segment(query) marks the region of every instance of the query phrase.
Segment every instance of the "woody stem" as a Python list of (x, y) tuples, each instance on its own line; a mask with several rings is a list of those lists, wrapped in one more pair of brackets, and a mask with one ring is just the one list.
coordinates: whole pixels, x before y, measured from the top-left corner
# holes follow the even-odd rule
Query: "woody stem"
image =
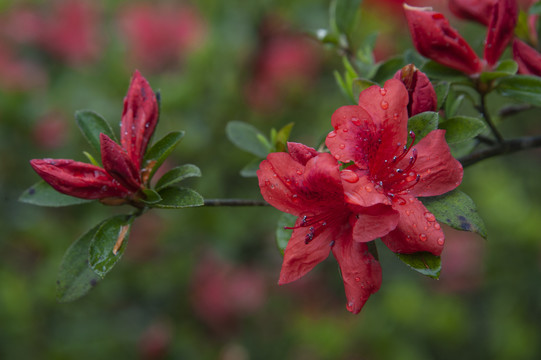
[(509, 140), (505, 140), (490, 147), (472, 153), (459, 159), (463, 166), (466, 167), (488, 158), (500, 155), (509, 154), (524, 150), (541, 147), (541, 136), (533, 136), (531, 137), (523, 137)]
[(221, 206), (236, 207), (245, 206), (270, 206), (267, 202), (261, 200), (245, 199), (204, 199), (204, 206), (216, 206), (214, 207)]
[(504, 138), (503, 137), (498, 130), (493, 122), (487, 109), (486, 102), (486, 95), (485, 93), (481, 93), (481, 102), (480, 111), (485, 121), (491, 130), (491, 131), (499, 143), (503, 143), (504, 142)]

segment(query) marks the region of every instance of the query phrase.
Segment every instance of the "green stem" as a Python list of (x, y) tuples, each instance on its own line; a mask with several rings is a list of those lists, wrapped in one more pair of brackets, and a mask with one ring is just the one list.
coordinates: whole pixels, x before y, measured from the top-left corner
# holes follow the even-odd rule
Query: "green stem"
[(495, 137), (499, 143), (503, 143), (504, 139), (497, 128), (496, 127), (491, 118), (486, 105), (486, 95), (485, 93), (481, 93), (481, 102), (480, 111), (485, 121), (491, 130), (492, 133)]

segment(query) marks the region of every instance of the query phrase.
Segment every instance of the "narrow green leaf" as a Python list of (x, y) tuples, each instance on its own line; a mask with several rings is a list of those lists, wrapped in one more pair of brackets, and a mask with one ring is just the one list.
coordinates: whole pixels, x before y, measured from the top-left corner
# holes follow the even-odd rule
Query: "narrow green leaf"
[(93, 200), (82, 199), (63, 194), (57, 191), (44, 181), (41, 180), (23, 192), (19, 199), (21, 202), (39, 206), (58, 207), (74, 205), (86, 203), (93, 201)]
[(161, 201), (162, 199), (160, 195), (155, 190), (151, 189), (143, 189), (142, 192), (144, 193), (146, 197), (142, 202), (150, 206)]
[(256, 177), (257, 175), (257, 171), (259, 168), (260, 164), (262, 160), (258, 158), (259, 159), (255, 159), (249, 163), (242, 169), (241, 168), (240, 175), (243, 177)]
[(115, 141), (117, 141), (115, 136), (108, 122), (98, 113), (88, 110), (80, 110), (75, 113), (76, 122), (83, 135), (98, 154), (102, 153), (101, 152), (99, 135), (103, 133)]
[(518, 65), (515, 61), (511, 60), (505, 60), (500, 62), (496, 68), (492, 71), (488, 72), (483, 72), (480, 76), (481, 81), (488, 82), (498, 78), (514, 75), (518, 72)]
[(163, 199), (160, 203), (153, 204), (153, 207), (159, 208), (170, 209), (176, 209), (180, 208), (200, 206), (204, 205), (204, 200), (202, 196), (194, 190), (187, 188), (168, 187), (163, 189), (158, 193)]
[(292, 234), (292, 229), (285, 229), (285, 227), (293, 227), (297, 218), (296, 216), (287, 213), (283, 213), (280, 217), (277, 224), (276, 231), (276, 242), (277, 246), (281, 253), (283, 255)]
[(438, 279), (440, 274), (441, 268), (441, 258), (432, 254), (428, 252), (419, 252), (411, 254), (397, 254), (398, 258), (411, 268), (416, 271), (431, 278)]
[(259, 130), (252, 125), (241, 121), (231, 121), (226, 126), (226, 134), (229, 140), (239, 148), (264, 159), (269, 153), (270, 149), (258, 139), (258, 136), (264, 136)]
[(448, 95), (450, 87), (449, 83), (445, 81), (442, 81), (437, 84), (434, 88), (437, 96), (437, 110), (441, 109), (444, 105)]
[(100, 167), (100, 165), (91, 154), (85, 151), (83, 151), (84, 156), (85, 155), (92, 165), (94, 165)]
[(430, 132), (438, 128), (439, 116), (437, 112), (425, 112), (416, 115), (412, 117), (408, 120), (408, 130), (414, 132), (415, 136), (415, 143), (417, 143), (423, 138)]
[(344, 80), (339, 72), (335, 70), (333, 73), (338, 86), (344, 95), (350, 100), (352, 104), (357, 104), (358, 100), (355, 99), (352, 92), (352, 89), (346, 85), (345, 80)]
[(454, 89), (450, 88), (448, 92), (446, 100), (444, 104), (445, 117), (449, 118), (454, 117), (458, 110), (461, 106), (465, 98), (465, 94), (456, 92)]
[(541, 78), (536, 76), (522, 75), (515, 75), (496, 79), (497, 83), (495, 88), (501, 95), (510, 97), (511, 98), (537, 106), (541, 106)]
[(333, 2), (334, 8), (334, 19), (331, 19), (335, 24), (338, 31), (348, 36), (350, 35), (356, 24), (359, 10), (362, 0), (336, 0)]
[(158, 191), (166, 187), (168, 187), (178, 183), (183, 180), (190, 177), (200, 177), (201, 173), (200, 169), (196, 166), (191, 164), (186, 164), (181, 166), (174, 168), (169, 171), (160, 178), (156, 184), (155, 189)]
[(148, 183), (150, 181), (157, 170), (165, 160), (172, 152), (184, 136), (184, 130), (179, 132), (172, 132), (166, 135), (160, 140), (155, 143), (145, 154), (143, 163), (145, 168), (149, 169), (150, 173), (148, 179)]
[(294, 124), (295, 123), (291, 122), (282, 127), (277, 133), (275, 137), (275, 140), (273, 145), (273, 149), (277, 152), (283, 152), (287, 151), (287, 143), (289, 139)]
[(469, 140), (480, 134), (484, 130), (486, 126), (482, 120), (478, 118), (462, 116), (457, 116), (440, 123), (439, 127), (446, 130), (446, 135), (445, 133), (446, 141), (450, 144), (458, 143)]
[(88, 259), (88, 255), (90, 243), (102, 224), (102, 222), (77, 239), (67, 250), (63, 258), (58, 272), (56, 293), (58, 301), (63, 302), (67, 302), (75, 300), (83, 296), (102, 279), (89, 267)]
[(466, 194), (458, 190), (454, 190), (446, 194), (440, 196), (419, 198), (428, 210), (434, 214), (439, 222), (446, 224), (456, 229), (464, 231), (474, 232), (486, 239), (487, 237), (486, 228), (484, 222), (477, 212), (476, 206), (471, 198)]
[(120, 215), (105, 220), (96, 232), (91, 240), (88, 252), (88, 258), (90, 267), (94, 270), (94, 272), (103, 278), (114, 266), (120, 259), (126, 248), (128, 240), (130, 228), (134, 218), (128, 215)]
[(472, 83), (471, 79), (459, 71), (445, 66), (438, 63), (434, 61), (430, 60), (424, 64), (424, 66), (420, 69), (431, 79), (435, 79), (446, 80), (451, 81), (457, 83), (461, 83), (471, 85)]

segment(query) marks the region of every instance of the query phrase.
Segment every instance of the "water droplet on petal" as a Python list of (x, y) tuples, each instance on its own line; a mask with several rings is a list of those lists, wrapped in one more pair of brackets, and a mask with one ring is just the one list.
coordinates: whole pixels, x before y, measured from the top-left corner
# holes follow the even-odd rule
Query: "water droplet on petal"
[(354, 306), (354, 302), (353, 301), (349, 301), (351, 302), (348, 302), (346, 306), (347, 310), (351, 312), (352, 311)]
[(366, 191), (368, 192), (372, 192), (372, 186), (370, 185), (366, 185), (365, 188)]
[(349, 131), (348, 130), (347, 128), (343, 128), (343, 130), (341, 130), (345, 133)]
[(341, 175), (342, 179), (350, 183), (354, 183), (358, 181), (359, 179), (358, 175), (354, 172), (350, 170), (343, 170), (341, 173)]
[(361, 280), (361, 278), (359, 277), (355, 277), (355, 281), (358, 282), (362, 281)]
[(335, 131), (331, 131), (327, 136), (327, 137), (332, 138), (336, 137), (336, 135), (337, 135)]
[(302, 175), (303, 173), (303, 171), (299, 169), (297, 171), (296, 169), (296, 173), (299, 175)]
[(393, 119), (396, 120), (400, 119), (399, 118), (399, 114), (398, 113), (394, 113), (393, 115)]
[(434, 227), (436, 230), (440, 230), (441, 228), (440, 224), (436, 222), (434, 225)]
[(389, 106), (388, 102), (384, 100), (382, 101), (381, 101), (380, 105), (383, 110), (387, 110)]
[(380, 88), (380, 89), (379, 91), (382, 96), (385, 96), (387, 92), (388, 91), (384, 88)]
[(419, 239), (424, 242), (425, 241), (427, 240), (427, 235), (423, 233), (422, 232), (419, 236)]
[(440, 237), (442, 238), (438, 238), (437, 243), (442, 246), (443, 246), (445, 241), (444, 238)]
[(432, 213), (428, 212), (425, 212), (424, 216), (427, 221), (433, 222), (437, 219), (435, 217)]
[(341, 159), (340, 158), (340, 155), (336, 154), (335, 156), (334, 154), (334, 158), (337, 160)]
[(407, 216), (410, 216), (411, 215), (411, 211), (410, 210), (406, 210), (405, 212)]
[(340, 144), (339, 147), (340, 149), (344, 149), (345, 148), (345, 144)]
[(360, 118), (359, 120), (357, 117), (352, 117), (351, 122), (355, 125), (360, 126), (361, 124)]

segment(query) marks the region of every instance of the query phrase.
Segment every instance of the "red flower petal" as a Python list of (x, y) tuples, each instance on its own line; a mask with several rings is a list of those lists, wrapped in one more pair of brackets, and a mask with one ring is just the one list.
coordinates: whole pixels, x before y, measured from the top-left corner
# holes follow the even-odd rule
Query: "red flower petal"
[(437, 95), (429, 79), (424, 73), (420, 71), (412, 64), (411, 64), (404, 67), (394, 75), (394, 79), (400, 80), (405, 86), (409, 96), (408, 111), (409, 118), (410, 117), (420, 113), (428, 111), (437, 111)]
[(490, 67), (491, 67), (496, 63), (507, 46), (514, 36), (514, 29), (517, 22), (518, 14), (518, 9), (516, 0), (499, 0), (492, 8), (491, 18), (488, 29), (484, 50), (484, 57)]
[(370, 296), (378, 291), (381, 285), (382, 277), (381, 268), (379, 264), (370, 253), (366, 244), (353, 241), (349, 233), (344, 233), (342, 237), (337, 241), (332, 248), (333, 254), (339, 264), (343, 280), (347, 301), (346, 309), (354, 314), (358, 314)]
[(443, 14), (433, 11), (429, 8), (412, 7), (404, 4), (404, 8), (412, 39), (414, 46), (420, 54), (446, 66), (456, 69), (470, 75), (478, 73), (482, 71), (482, 63), (478, 57), (468, 44), (455, 29), (451, 27), (448, 21)]
[(357, 219), (353, 227), (353, 239), (357, 242), (368, 242), (386, 235), (391, 231), (395, 229), (398, 223), (399, 217), (399, 213), (390, 206), (381, 205), (377, 205), (370, 208), (362, 209), (357, 215)]
[(124, 197), (128, 195), (129, 191), (118, 183), (108, 174), (102, 168), (89, 164), (66, 159), (35, 159), (30, 161), (32, 167), (46, 182), (59, 192), (79, 198), (90, 199), (100, 199), (110, 197)]
[(517, 39), (515, 39), (513, 43), (513, 59), (517, 62), (519, 67), (518, 72), (522, 74), (528, 74), (532, 75), (541, 76), (541, 54), (534, 49), (523, 42)]
[(449, 0), (449, 8), (454, 15), (460, 18), (465, 19), (476, 21), (486, 26), (489, 24), (491, 16), (491, 11), (493, 6), (498, 0)]
[(445, 140), (445, 130), (434, 130), (428, 134), (413, 148), (417, 150), (418, 157), (412, 170), (420, 175), (420, 181), (409, 191), (410, 195), (417, 196), (434, 196), (443, 194), (454, 189), (461, 183), (463, 175), (463, 168), (459, 161), (452, 156)]
[(378, 204), (392, 205), (389, 198), (384, 194), (376, 190), (374, 184), (367, 174), (367, 171), (358, 171), (354, 172), (354, 179), (358, 180), (353, 182), (351, 180), (352, 175), (346, 175), (354, 171), (347, 169), (340, 172), (343, 178), (342, 182), (346, 199), (349, 204), (365, 207), (369, 207)]
[(360, 93), (359, 106), (344, 106), (338, 109), (332, 116), (332, 126), (336, 129), (327, 135), (326, 144), (336, 159), (345, 162), (353, 160), (361, 169), (371, 168), (376, 164), (381, 163), (395, 154), (400, 147), (397, 143), (405, 144), (407, 132), (407, 106), (409, 99), (408, 94), (404, 86), (400, 81), (392, 79), (385, 83), (384, 87), (372, 86)]
[(138, 173), (140, 169), (141, 163), (149, 141), (155, 129), (158, 119), (158, 107), (156, 97), (149, 84), (139, 71), (135, 71), (130, 84), (127, 95), (124, 99), (124, 107), (122, 115), (121, 128), (121, 145), (127, 152), (132, 162), (137, 168)]
[(294, 281), (300, 278), (310, 271), (319, 263), (328, 257), (331, 247), (330, 245), (334, 239), (338, 229), (334, 227), (329, 227), (325, 229), (311, 241), (307, 244), (305, 240), (309, 230), (307, 227), (299, 227), (302, 220), (299, 218), (296, 223), (296, 228), (293, 232), (284, 253), (284, 257), (279, 280), (280, 285)]
[(414, 197), (409, 195), (403, 195), (402, 197), (405, 201), (405, 203), (396, 204), (392, 207), (400, 213), (400, 217), (396, 229), (381, 238), (390, 250), (396, 253), (402, 253), (406, 254), (418, 252), (429, 252), (435, 255), (439, 256), (443, 248), (444, 240), (444, 235), (440, 225), (435, 219), (434, 215), (430, 213), (422, 203)]
[(320, 154), (316, 150), (303, 144), (299, 143), (291, 142), (287, 143), (289, 153), (295, 161), (299, 162), (300, 164), (304, 165), (312, 158)]
[(105, 171), (115, 179), (123, 186), (133, 192), (138, 191), (141, 187), (141, 179), (138, 171), (126, 152), (123, 148), (106, 135), (101, 132), (100, 139), (102, 161)]

